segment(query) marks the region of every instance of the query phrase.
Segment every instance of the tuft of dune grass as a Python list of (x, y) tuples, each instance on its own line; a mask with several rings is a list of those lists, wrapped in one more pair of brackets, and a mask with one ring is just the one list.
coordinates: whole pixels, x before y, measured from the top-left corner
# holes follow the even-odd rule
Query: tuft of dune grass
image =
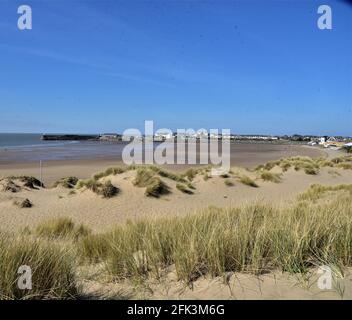
[(137, 172), (136, 176), (133, 182), (134, 185), (138, 187), (142, 187), (146, 188), (145, 193), (146, 196), (155, 197), (157, 198), (162, 195), (170, 193), (169, 187), (162, 181), (159, 177), (155, 176), (155, 171), (149, 168), (145, 167), (142, 167), (137, 170)]
[(137, 171), (133, 184), (138, 187), (147, 187), (150, 183), (150, 182), (155, 176), (155, 172), (148, 168), (140, 167), (142, 168), (137, 169)]
[(108, 177), (106, 176), (121, 174), (127, 171), (128, 170), (130, 170), (134, 167), (128, 167), (124, 168), (120, 167), (110, 167), (105, 170), (105, 171), (98, 173), (94, 175), (93, 174), (93, 179), (96, 180), (98, 180), (104, 177)]
[(156, 166), (152, 165), (147, 167), (148, 168), (156, 173), (160, 176), (178, 182), (185, 183), (186, 181), (186, 180), (181, 174), (177, 174), (166, 170)]
[(20, 199), (22, 200), (17, 199), (13, 201), (14, 205), (18, 206), (20, 208), (30, 208), (34, 205), (32, 203), (29, 199), (25, 198), (27, 199)]
[(116, 195), (119, 191), (119, 189), (112, 184), (111, 181), (106, 181), (101, 187), (98, 193), (102, 195), (104, 199), (105, 198), (110, 198)]
[(44, 185), (41, 181), (36, 178), (32, 176), (29, 176), (21, 175), (19, 176), (12, 176), (8, 177), (8, 179), (13, 180), (18, 180), (23, 183), (23, 186), (32, 189), (36, 189), (40, 187), (44, 187)]
[(224, 182), (225, 185), (230, 187), (235, 185), (234, 184), (230, 179), (225, 179)]
[(344, 163), (340, 163), (335, 167), (341, 168), (345, 170), (352, 170), (352, 163), (348, 162), (342, 162)]
[(3, 178), (5, 179), (0, 179), (1, 185), (3, 191), (8, 192), (16, 193), (20, 191), (21, 189), (21, 187), (15, 183), (10, 179), (8, 178)]
[(187, 194), (193, 194), (193, 191), (188, 188), (184, 184), (178, 183), (177, 185), (176, 183), (176, 188), (180, 191)]
[(297, 171), (303, 170), (307, 174), (314, 175), (318, 174), (320, 169), (326, 167), (332, 167), (347, 169), (352, 170), (352, 156), (348, 155), (334, 158), (330, 160), (325, 158), (321, 158), (313, 159), (309, 157), (297, 157), (283, 158), (279, 160), (267, 162), (266, 164), (257, 166), (254, 171), (260, 171), (265, 170), (269, 171), (275, 167), (280, 167), (282, 170), (284, 172), (293, 167)]
[(86, 236), (90, 234), (91, 230), (82, 224), (76, 226), (74, 222), (69, 218), (64, 217), (62, 218), (58, 218), (49, 220), (43, 222), (37, 226), (34, 232), (37, 236), (41, 237), (52, 238), (70, 238), (77, 239), (81, 237)]
[(93, 179), (90, 179), (86, 180), (79, 180), (76, 185), (76, 189), (80, 189), (84, 187), (99, 195), (100, 195), (104, 198), (110, 198), (118, 194), (119, 192), (119, 188), (118, 188), (112, 184), (109, 180), (103, 183), (97, 181), (97, 180)]
[(111, 246), (115, 243), (114, 236), (114, 231), (109, 233), (99, 234), (91, 234), (91, 233), (84, 237), (80, 238), (78, 245), (78, 249), (77, 252), (79, 257), (81, 261), (85, 262), (96, 263), (104, 261), (107, 258), (109, 250), (111, 250)]
[(265, 181), (269, 181), (272, 182), (277, 183), (281, 182), (281, 175), (279, 174), (270, 172), (270, 171), (265, 170), (261, 172), (260, 177), (262, 179)]
[(158, 198), (159, 196), (164, 195), (170, 193), (169, 187), (161, 180), (157, 177), (153, 177), (148, 184), (146, 188), (145, 193), (146, 196)]
[(258, 274), (278, 269), (293, 273), (305, 273), (309, 268), (322, 264), (344, 266), (352, 266), (352, 209), (349, 196), (323, 205), (308, 203), (304, 205), (298, 204), (284, 208), (278, 208), (264, 204), (258, 204), (226, 209), (210, 208), (199, 214), (194, 214), (183, 217), (176, 217), (140, 220), (116, 227), (114, 231), (93, 239), (92, 244), (85, 243), (83, 251), (91, 258), (99, 258), (106, 262), (107, 271), (117, 278), (153, 276), (158, 278), (169, 265), (175, 266), (178, 279), (190, 282), (205, 274), (219, 276), (226, 272), (247, 272)]
[(312, 167), (305, 167), (304, 170), (305, 173), (311, 175), (317, 175), (319, 172), (320, 171), (316, 168)]
[(54, 187), (61, 186), (68, 189), (73, 189), (76, 185), (79, 180), (77, 177), (69, 176), (71, 177), (62, 178), (54, 183), (53, 186)]
[(191, 181), (195, 178), (198, 172), (197, 169), (191, 168), (187, 170), (184, 174), (185, 178), (186, 176), (188, 180)]
[(256, 187), (254, 188), (258, 187), (258, 186), (254, 180), (249, 177), (245, 175), (242, 175), (239, 179), (239, 180), (242, 184), (252, 187)]
[(312, 184), (308, 190), (298, 195), (298, 200), (302, 200), (315, 201), (319, 199), (325, 194), (328, 192), (344, 191), (348, 191), (351, 197), (352, 197), (352, 184), (349, 185), (343, 184), (338, 185), (334, 186), (326, 186), (318, 184)]
[[(78, 297), (79, 291), (76, 283), (74, 267), (74, 258), (67, 248), (37, 239), (17, 237), (13, 235), (5, 234), (0, 233), (0, 295), (1, 299), (71, 299)], [(32, 280), (32, 289), (23, 289), (18, 288), (18, 281), (21, 274), (18, 273), (20, 266), (26, 266), (31, 268)]]

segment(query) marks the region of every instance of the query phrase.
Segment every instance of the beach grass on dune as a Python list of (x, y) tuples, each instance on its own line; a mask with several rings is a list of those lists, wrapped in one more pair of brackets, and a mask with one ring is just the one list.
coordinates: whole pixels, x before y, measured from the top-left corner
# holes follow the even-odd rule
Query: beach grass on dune
[(265, 170), (260, 173), (260, 178), (265, 181), (269, 181), (272, 182), (277, 183), (281, 182), (281, 175), (276, 173), (273, 173), (267, 170)]
[(179, 183), (177, 184), (176, 185), (176, 189), (177, 189), (183, 193), (189, 194), (193, 194), (193, 191), (189, 189), (186, 185)]
[(185, 217), (163, 218), (133, 222), (118, 227), (112, 232), (102, 235), (92, 241), (82, 240), (83, 252), (91, 260), (104, 260), (110, 273), (118, 278), (151, 276), (159, 277), (167, 266), (174, 265), (179, 279), (189, 282), (204, 274), (219, 275), (229, 271), (251, 272), (257, 274), (279, 268), (283, 271), (304, 273), (311, 267), (324, 264), (332, 264), (340, 266), (350, 266), (352, 261), (352, 208), (350, 204), (351, 198), (345, 196), (335, 201), (320, 205), (307, 202), (284, 208), (276, 208), (269, 205), (257, 204), (238, 208), (224, 209), (211, 208), (199, 214), (190, 215)]
[[(45, 241), (19, 237), (12, 235), (0, 233), (0, 299), (71, 299), (77, 297), (79, 290), (76, 284), (74, 258), (66, 247), (59, 246)], [(18, 285), (18, 280), (21, 275), (17, 272), (21, 266), (27, 266), (31, 268), (32, 280), (32, 289), (20, 289)]]
[(44, 184), (39, 180), (36, 178), (32, 176), (19, 175), (17, 176), (11, 176), (4, 178), (0, 179), (0, 181), (3, 185), (3, 189), (5, 189), (4, 191), (18, 192), (23, 188), (21, 187), (32, 189), (39, 189), (40, 187), (44, 188)]
[(74, 223), (72, 219), (64, 217), (48, 220), (41, 223), (37, 226), (34, 233), (39, 237), (56, 238), (64, 238), (68, 237), (76, 239), (83, 236), (87, 236), (92, 231), (88, 228), (82, 224), (78, 226)]
[(13, 201), (14, 205), (18, 206), (20, 208), (31, 208), (33, 205), (33, 203), (27, 198), (23, 199), (16, 199)]
[(275, 167), (279, 167), (284, 172), (291, 168), (297, 171), (303, 170), (307, 174), (314, 175), (318, 174), (320, 169), (326, 167), (333, 167), (346, 169), (352, 169), (352, 156), (348, 155), (334, 158), (330, 160), (323, 158), (319, 158), (313, 159), (309, 157), (297, 157), (283, 158), (279, 160), (266, 162), (266, 164), (257, 166), (255, 170), (260, 171), (265, 170), (270, 171)]
[(93, 174), (93, 179), (96, 180), (98, 180), (102, 178), (107, 176), (121, 174), (129, 170), (132, 170), (133, 167), (132, 166), (130, 167), (110, 167), (105, 170), (105, 171), (98, 173), (94, 175)]
[(256, 182), (252, 179), (249, 177), (245, 175), (241, 175), (243, 176), (240, 176), (239, 180), (242, 184), (252, 187), (257, 188), (258, 186)]
[(312, 184), (308, 190), (302, 193), (298, 196), (298, 200), (304, 200), (315, 201), (319, 199), (325, 194), (329, 192), (338, 192), (345, 191), (350, 193), (352, 199), (352, 184), (348, 185), (344, 184), (333, 186), (326, 186), (318, 184)]
[(90, 179), (86, 180), (79, 180), (76, 185), (76, 189), (80, 189), (84, 187), (99, 195), (100, 195), (104, 198), (110, 198), (118, 194), (119, 192), (119, 188), (118, 188), (112, 184), (109, 180), (102, 183), (94, 179)]
[[(9, 234), (0, 233), (0, 294), (7, 299), (28, 298), (71, 298), (77, 296), (78, 292), (75, 271), (80, 264), (93, 263), (101, 263), (107, 273), (117, 279), (132, 278), (160, 277), (167, 272), (169, 266), (174, 266), (177, 278), (189, 283), (204, 275), (219, 276), (227, 272), (244, 272), (256, 274), (278, 270), (293, 273), (305, 273), (311, 268), (322, 265), (332, 265), (340, 268), (352, 266), (352, 226), (351, 185), (325, 186), (315, 186), (311, 187), (296, 203), (285, 207), (277, 207), (263, 203), (259, 203), (224, 209), (212, 207), (200, 212), (181, 217), (166, 217), (131, 221), (113, 228), (110, 232), (94, 234), (83, 225), (76, 225), (70, 218), (62, 218), (46, 221), (37, 226), (33, 231), (29, 231), (18, 238)], [(31, 291), (18, 290), (16, 283), (18, 277), (17, 270), (20, 265), (29, 265), (34, 271), (33, 275), (35, 286)], [(321, 197), (326, 192), (334, 192), (327, 202)], [(53, 238), (60, 241), (57, 245), (52, 242)]]
[(73, 189), (77, 184), (79, 180), (77, 177), (69, 176), (71, 177), (62, 178), (54, 183), (53, 186), (54, 187), (62, 186), (63, 187), (69, 189)]
[(137, 170), (137, 172), (136, 176), (133, 182), (134, 185), (138, 187), (142, 187), (146, 188), (145, 191), (145, 195), (148, 196), (157, 198), (162, 195), (170, 193), (169, 187), (162, 181), (159, 177), (155, 176), (155, 171), (149, 168), (143, 167), (142, 167)]

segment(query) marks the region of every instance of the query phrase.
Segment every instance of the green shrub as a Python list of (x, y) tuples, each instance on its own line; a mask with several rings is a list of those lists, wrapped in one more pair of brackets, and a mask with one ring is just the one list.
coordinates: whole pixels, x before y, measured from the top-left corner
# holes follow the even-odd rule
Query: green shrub
[(234, 184), (231, 180), (227, 179), (225, 180), (224, 181), (225, 185), (230, 187), (233, 186), (234, 186)]

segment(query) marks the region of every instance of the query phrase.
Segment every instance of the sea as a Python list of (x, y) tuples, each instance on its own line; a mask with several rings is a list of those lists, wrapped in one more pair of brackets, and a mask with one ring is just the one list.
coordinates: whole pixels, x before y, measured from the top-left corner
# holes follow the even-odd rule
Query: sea
[(0, 133), (0, 148), (10, 148), (33, 147), (41, 147), (46, 146), (64, 144), (51, 141), (45, 141), (41, 140), (41, 138), (42, 134), (33, 133), (27, 134), (29, 133)]
[[(73, 160), (88, 159), (93, 160), (97, 159), (118, 161), (122, 161), (122, 151), (128, 142), (90, 141), (45, 141), (41, 140), (41, 134), (13, 133), (0, 133), (0, 165), (9, 165), (19, 163), (33, 163), (38, 161), (67, 160)], [(312, 148), (305, 148), (301, 146), (279, 143), (257, 143), (249, 142), (243, 143), (239, 142), (231, 143), (231, 161), (237, 165), (243, 165), (248, 166), (255, 165), (283, 157), (294, 156), (322, 156), (322, 151)], [(154, 143), (154, 148), (158, 147), (158, 143)]]
[(116, 157), (121, 158), (123, 148), (125, 143), (102, 141), (45, 141), (41, 140), (42, 134), (14, 133), (0, 133), (0, 163), (19, 163), (52, 160), (68, 160), (98, 158), (114, 158)]

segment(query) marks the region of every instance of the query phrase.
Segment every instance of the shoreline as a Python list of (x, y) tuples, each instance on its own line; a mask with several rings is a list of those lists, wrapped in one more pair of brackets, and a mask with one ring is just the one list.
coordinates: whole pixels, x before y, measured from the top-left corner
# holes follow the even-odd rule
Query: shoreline
[[(252, 168), (263, 163), (285, 157), (300, 156), (308, 156), (313, 158), (322, 157), (332, 158), (331, 152), (318, 148), (303, 145), (259, 144), (236, 144), (231, 149), (231, 167), (237, 167)], [(121, 156), (104, 156), (79, 159), (49, 160), (42, 162), (42, 177), (43, 183), (49, 185), (61, 178), (70, 176), (74, 176), (80, 179), (89, 178), (94, 174), (112, 166), (124, 166)], [(39, 177), (40, 173), (39, 161), (21, 162), (0, 162), (0, 178), (15, 175), (25, 175)], [(199, 164), (167, 164), (162, 166), (170, 170), (179, 171), (184, 171), (191, 167), (203, 166)]]

